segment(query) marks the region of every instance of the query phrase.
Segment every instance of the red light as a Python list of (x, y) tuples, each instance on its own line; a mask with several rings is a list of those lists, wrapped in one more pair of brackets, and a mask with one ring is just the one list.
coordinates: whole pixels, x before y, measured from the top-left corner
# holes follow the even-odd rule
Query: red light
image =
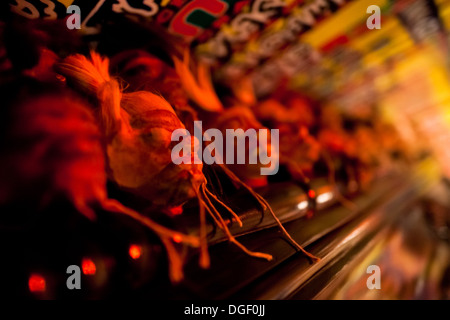
[(181, 236), (177, 234), (178, 235), (174, 235), (173, 237), (173, 241), (176, 243), (180, 243), (182, 242), (182, 238)]
[(135, 260), (140, 258), (142, 251), (140, 246), (136, 245), (131, 245), (129, 249), (129, 254), (131, 258)]
[(96, 272), (96, 266), (94, 262), (90, 259), (88, 258), (84, 258), (82, 261), (82, 268), (83, 274), (88, 275), (94, 275)]
[(308, 196), (311, 198), (315, 198), (316, 195), (314, 190), (309, 190), (308, 192)]
[(173, 207), (168, 209), (170, 215), (177, 216), (177, 215), (181, 215), (183, 212), (183, 207), (181, 206), (176, 206), (178, 207)]
[(46, 289), (46, 282), (44, 278), (41, 275), (37, 274), (32, 274), (29, 279), (28, 283), (29, 289), (32, 292), (44, 292)]

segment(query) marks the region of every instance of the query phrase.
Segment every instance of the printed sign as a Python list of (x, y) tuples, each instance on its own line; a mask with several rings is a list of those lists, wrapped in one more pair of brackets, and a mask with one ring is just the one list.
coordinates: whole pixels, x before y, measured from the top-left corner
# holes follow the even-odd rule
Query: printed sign
[(105, 19), (112, 19), (114, 14), (123, 14), (134, 15), (154, 21), (159, 25), (163, 26), (171, 33), (183, 36), (188, 42), (201, 36), (205, 37), (204, 30), (216, 28), (243, 7), (250, 0), (133, 0), (99, 0), (95, 1), (89, 0), (9, 0), (11, 11), (31, 19), (64, 19), (66, 15), (66, 9), (73, 4), (81, 8), (82, 25), (88, 28), (89, 33), (97, 31)]

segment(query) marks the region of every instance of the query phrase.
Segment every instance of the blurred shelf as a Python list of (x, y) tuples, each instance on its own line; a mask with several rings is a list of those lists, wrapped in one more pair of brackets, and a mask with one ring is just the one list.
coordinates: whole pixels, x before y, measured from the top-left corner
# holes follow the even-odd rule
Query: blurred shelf
[[(328, 297), (344, 278), (353, 263), (357, 261), (383, 237), (384, 229), (397, 218), (406, 207), (415, 201), (438, 181), (440, 177), (429, 165), (418, 165), (416, 170), (404, 170), (400, 173), (386, 175), (376, 181), (368, 191), (351, 199), (356, 206), (352, 209), (342, 205), (336, 200), (334, 190), (323, 181), (314, 182), (315, 198), (321, 200), (314, 215), (310, 216), (305, 206), (306, 194), (300, 187), (287, 183), (272, 185), (260, 192), (265, 196), (291, 236), (308, 251), (322, 259), (313, 264), (288, 241), (267, 212), (263, 217), (255, 207), (255, 201), (250, 199), (248, 194), (238, 194), (227, 202), (239, 212), (247, 229), (241, 229), (233, 222), (231, 229), (241, 243), (250, 250), (267, 253), (273, 256), (273, 261), (252, 258), (211, 228), (209, 251), (211, 259), (211, 267), (205, 271), (198, 266), (198, 252), (195, 248), (186, 251), (185, 279), (177, 285), (171, 284), (167, 276), (167, 261), (165, 253), (152, 233), (141, 225), (125, 216), (99, 212), (99, 219), (96, 224), (86, 220), (77, 212), (64, 205), (57, 205), (46, 214), (33, 216), (27, 224), (19, 228), (2, 226), (0, 250), (11, 263), (2, 265), (1, 270), (11, 275), (4, 282), (4, 293), (10, 296), (23, 296), (34, 299), (27, 290), (27, 283), (30, 273), (36, 272), (44, 274), (49, 281), (48, 298), (103, 299), (109, 298), (168, 299), (305, 299)], [(84, 257), (90, 257), (96, 262), (98, 276), (83, 278), (84, 290), (74, 293), (66, 288), (66, 269), (68, 265), (80, 263)], [(130, 259), (129, 249), (132, 244), (140, 246), (142, 255), (139, 260)], [(198, 214), (193, 207), (192, 212), (198, 222)]]
[[(310, 252), (321, 258), (319, 262), (313, 264), (303, 255), (297, 252), (276, 227), (268, 228), (240, 236), (239, 241), (251, 250), (272, 254), (274, 259), (269, 262), (248, 257), (235, 246), (227, 242), (218, 243), (210, 247), (211, 269), (203, 270), (198, 267), (198, 257), (192, 257), (186, 267), (186, 280), (176, 286), (141, 289), (137, 294), (141, 297), (152, 297), (155, 291), (160, 298), (185, 299), (299, 299), (320, 298), (339, 276), (346, 265), (374, 244), (383, 232), (383, 228), (393, 221), (407, 206), (437, 182), (437, 177), (422, 170), (414, 173), (388, 176), (375, 183), (369, 192), (351, 199), (358, 207), (354, 211), (337, 204), (319, 211), (312, 217), (304, 216), (284, 224), (285, 228), (295, 240)], [(283, 192), (279, 190), (272, 196), (267, 196), (276, 213), (283, 205)]]

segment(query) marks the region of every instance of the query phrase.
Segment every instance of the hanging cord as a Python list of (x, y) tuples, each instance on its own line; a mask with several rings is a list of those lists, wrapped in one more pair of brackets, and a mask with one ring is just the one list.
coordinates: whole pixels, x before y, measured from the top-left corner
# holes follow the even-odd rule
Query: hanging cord
[(198, 200), (199, 209), (200, 213), (200, 227), (199, 231), (200, 241), (200, 257), (199, 264), (202, 268), (206, 269), (210, 267), (210, 258), (208, 253), (207, 234), (206, 227), (205, 204), (200, 197), (199, 190), (193, 186)]
[(219, 222), (221, 226), (221, 228), (225, 233), (229, 241), (237, 246), (248, 255), (253, 257), (260, 258), (270, 261), (273, 259), (272, 255), (248, 250), (247, 248), (238, 241), (236, 239), (231, 233), (225, 222), (218, 211), (213, 205), (211, 201), (208, 197), (208, 194), (206, 190), (206, 183), (201, 185), (202, 194), (204, 195), (208, 203), (212, 207), (207, 211), (213, 216), (215, 216), (215, 220)]
[(306, 255), (310, 260), (315, 261), (319, 261), (320, 259), (303, 249), (290, 235), (286, 230), (276, 215), (273, 211), (271, 207), (265, 199), (254, 191), (254, 190), (243, 182), (230, 170), (224, 165), (220, 165), (226, 174), (235, 182), (241, 185), (253, 195), (256, 199), (262, 208), (263, 212), (268, 209), (271, 215), (276, 222), (278, 226), (297, 251), (299, 251)]

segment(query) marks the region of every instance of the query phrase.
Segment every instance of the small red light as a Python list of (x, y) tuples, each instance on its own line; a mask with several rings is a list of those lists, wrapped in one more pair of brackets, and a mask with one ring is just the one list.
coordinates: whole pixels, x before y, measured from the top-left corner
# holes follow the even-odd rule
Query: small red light
[(82, 268), (83, 274), (88, 275), (94, 275), (96, 272), (96, 266), (94, 262), (90, 259), (88, 258), (84, 258), (82, 261)]
[(182, 206), (178, 206), (176, 207), (172, 207), (168, 209), (169, 213), (173, 216), (177, 216), (182, 214), (183, 212), (183, 208)]
[(140, 246), (138, 245), (131, 245), (129, 249), (129, 254), (131, 258), (135, 260), (140, 258), (142, 253), (142, 250)]
[(178, 235), (174, 235), (173, 237), (173, 241), (176, 243), (180, 243), (182, 242), (182, 238), (181, 236), (177, 234)]
[(46, 282), (44, 278), (41, 275), (37, 274), (32, 274), (29, 279), (28, 283), (29, 289), (32, 292), (44, 292), (46, 289)]
[(315, 198), (316, 195), (314, 190), (309, 190), (308, 192), (308, 196), (311, 198)]

